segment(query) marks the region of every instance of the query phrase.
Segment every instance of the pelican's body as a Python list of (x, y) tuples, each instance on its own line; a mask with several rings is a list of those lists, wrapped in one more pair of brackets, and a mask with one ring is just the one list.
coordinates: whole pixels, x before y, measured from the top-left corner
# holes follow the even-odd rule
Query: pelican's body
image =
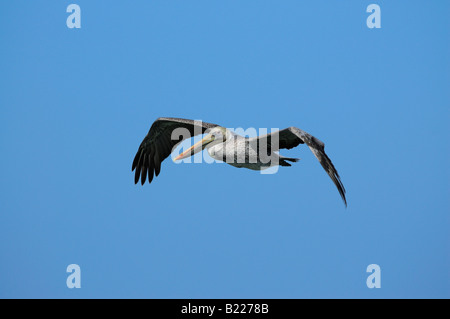
[(281, 149), (290, 149), (301, 144), (306, 144), (317, 158), (336, 186), (346, 205), (345, 190), (338, 173), (331, 161), (324, 151), (324, 143), (318, 139), (304, 131), (295, 127), (291, 127), (272, 133), (252, 138), (243, 137), (219, 125), (198, 121), (175, 118), (159, 118), (152, 125), (147, 135), (142, 142), (133, 161), (132, 170), (136, 169), (135, 178), (135, 184), (141, 179), (141, 183), (144, 184), (148, 173), (148, 182), (152, 181), (153, 175), (158, 176), (162, 161), (170, 155), (177, 145), (187, 138), (206, 133), (204, 138), (182, 153), (177, 156), (174, 160), (186, 158), (205, 149), (212, 158), (226, 163), (235, 167), (256, 170), (262, 170), (276, 165), (285, 166), (292, 166), (287, 162), (297, 162), (298, 159), (281, 156), (277, 152)]
[[(285, 164), (286, 158), (285, 158), (270, 150), (265, 160), (261, 155), (257, 146), (257, 139), (244, 137), (237, 134), (227, 129), (226, 130), (226, 137), (224, 142), (215, 144), (208, 144), (206, 147), (208, 154), (213, 158), (219, 161), (222, 161), (232, 166), (239, 168), (245, 168), (253, 170), (263, 170), (276, 165), (290, 166), (290, 164)], [(297, 161), (297, 159), (288, 158), (288, 160)], [(266, 159), (272, 159), (269, 161)]]

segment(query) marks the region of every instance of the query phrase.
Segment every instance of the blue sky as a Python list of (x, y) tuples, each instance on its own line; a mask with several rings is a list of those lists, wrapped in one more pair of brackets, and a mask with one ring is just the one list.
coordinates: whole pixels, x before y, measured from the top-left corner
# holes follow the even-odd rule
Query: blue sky
[[(81, 29), (68, 29), (66, 8), (72, 1), (3, 1), (0, 5), (0, 152), (0, 297), (7, 298), (450, 298), (449, 185), (449, 130), (450, 30), (448, 22), (450, 3), (446, 1), (132, 1), (75, 1), (81, 8)], [(270, 176), (221, 164), (175, 164), (169, 159), (151, 185), (135, 185), (131, 165), (135, 152), (153, 121), (160, 116), (199, 119), (228, 127), (263, 128), (297, 126), (323, 140), (347, 190), (348, 208), (344, 207), (336, 189), (306, 146), (280, 152), (286, 156), (299, 157), (303, 160)], [(366, 7), (373, 2), (381, 6), (381, 29), (368, 29)], [(381, 289), (370, 289), (366, 287), (367, 265), (378, 264), (381, 268)], [(67, 265), (78, 264), (81, 268), (81, 289), (67, 289)]]

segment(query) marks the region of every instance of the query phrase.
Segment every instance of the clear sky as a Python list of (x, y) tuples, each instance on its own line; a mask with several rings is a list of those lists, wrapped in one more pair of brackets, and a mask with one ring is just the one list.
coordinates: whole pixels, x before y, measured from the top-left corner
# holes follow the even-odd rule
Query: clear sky
[[(313, 1), (205, 1), (85, 1), (39, 1), (2, 1), (0, 5), (0, 297), (77, 298), (389, 298), (450, 297), (450, 177), (449, 164), (450, 1)], [(347, 190), (348, 208), (344, 206), (335, 187), (306, 146), (280, 152), (303, 160), (270, 176), (222, 164), (175, 164), (169, 159), (151, 185), (135, 185), (131, 165), (138, 146), (155, 119), (162, 116), (199, 119), (232, 128), (281, 128), (296, 126), (323, 140)], [(373, 2), (381, 6), (381, 29), (368, 29), (366, 7)], [(81, 29), (68, 29), (66, 7), (73, 2), (81, 7)], [(377, 263), (381, 269), (381, 288), (368, 289), (366, 266)], [(81, 288), (68, 289), (66, 282), (68, 264), (81, 266)]]

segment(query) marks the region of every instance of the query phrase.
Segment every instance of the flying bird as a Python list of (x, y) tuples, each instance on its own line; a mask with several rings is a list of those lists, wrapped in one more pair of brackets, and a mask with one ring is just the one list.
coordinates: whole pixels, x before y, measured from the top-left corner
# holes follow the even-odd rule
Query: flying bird
[(189, 157), (206, 148), (209, 155), (216, 160), (223, 161), (235, 167), (240, 167), (255, 170), (261, 170), (275, 165), (284, 166), (291, 166), (290, 162), (298, 162), (297, 158), (284, 157), (278, 154), (279, 149), (290, 149), (302, 144), (307, 145), (335, 184), (345, 205), (347, 206), (345, 194), (346, 192), (338, 173), (330, 159), (324, 151), (324, 143), (315, 137), (296, 127), (291, 127), (272, 133), (251, 138), (238, 135), (226, 128), (215, 124), (179, 118), (164, 118), (160, 117), (153, 123), (148, 133), (141, 143), (136, 154), (132, 164), (132, 171), (135, 171), (135, 184), (140, 180), (143, 186), (147, 178), (150, 184), (154, 177), (159, 175), (162, 163), (183, 140), (198, 135), (206, 133), (205, 137), (188, 149), (177, 156), (174, 160), (178, 160)]

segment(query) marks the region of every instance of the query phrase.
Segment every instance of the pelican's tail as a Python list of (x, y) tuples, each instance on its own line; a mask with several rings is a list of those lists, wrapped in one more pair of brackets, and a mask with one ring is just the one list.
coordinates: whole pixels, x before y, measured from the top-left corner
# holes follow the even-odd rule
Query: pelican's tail
[(280, 157), (279, 161), (279, 165), (282, 166), (291, 166), (291, 164), (287, 162), (289, 161), (290, 162), (297, 162), (301, 159), (296, 158)]

